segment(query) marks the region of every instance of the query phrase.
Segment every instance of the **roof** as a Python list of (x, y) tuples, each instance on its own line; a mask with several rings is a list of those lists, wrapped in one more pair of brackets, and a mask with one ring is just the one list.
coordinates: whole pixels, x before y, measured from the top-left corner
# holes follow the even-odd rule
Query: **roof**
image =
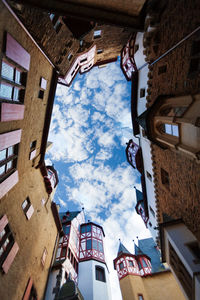
[(121, 255), (122, 254), (131, 254), (125, 247), (121, 242), (120, 243), (117, 256)]
[(143, 255), (144, 254), (139, 247), (135, 244), (135, 255)]
[(67, 211), (65, 212), (59, 213), (59, 215), (61, 222), (69, 222), (73, 220), (80, 212), (81, 214), (81, 211), (73, 211), (71, 212)]
[(139, 201), (143, 201), (143, 193), (136, 188), (135, 189), (136, 193), (136, 198), (138, 204)]
[(161, 257), (160, 252), (157, 247), (153, 239), (154, 238), (147, 238), (138, 241), (138, 245), (140, 250), (141, 251), (145, 254), (149, 256), (151, 260), (152, 269), (152, 273), (156, 273), (165, 270), (165, 268), (161, 262), (160, 259)]

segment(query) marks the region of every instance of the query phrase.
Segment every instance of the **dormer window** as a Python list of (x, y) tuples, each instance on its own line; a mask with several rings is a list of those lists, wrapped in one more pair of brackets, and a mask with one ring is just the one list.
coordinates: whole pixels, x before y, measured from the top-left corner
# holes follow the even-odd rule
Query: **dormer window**
[(134, 267), (134, 264), (132, 260), (129, 260), (129, 267)]
[(179, 135), (178, 125), (167, 124), (163, 124), (164, 133), (178, 137)]
[(95, 30), (94, 33), (94, 37), (93, 35), (94, 39), (100, 38), (102, 33), (102, 31), (100, 30)]

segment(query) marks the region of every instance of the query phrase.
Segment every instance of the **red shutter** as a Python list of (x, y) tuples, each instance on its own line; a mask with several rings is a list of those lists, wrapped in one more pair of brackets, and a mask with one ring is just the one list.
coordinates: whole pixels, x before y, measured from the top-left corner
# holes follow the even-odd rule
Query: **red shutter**
[(31, 290), (33, 283), (33, 281), (31, 277), (28, 282), (24, 296), (22, 300), (28, 300), (30, 295)]
[(18, 178), (18, 171), (16, 171), (12, 174), (1, 183), (0, 184), (0, 199), (17, 183), (19, 179)]
[(0, 220), (0, 232), (3, 231), (3, 230), (6, 226), (8, 224), (8, 220), (6, 215), (4, 215)]
[(29, 70), (30, 66), (30, 55), (15, 39), (8, 33), (7, 32), (6, 49), (6, 56), (21, 66), (27, 70)]
[(10, 267), (11, 266), (14, 259), (19, 249), (19, 247), (17, 243), (15, 242), (9, 253), (4, 262), (2, 266), (3, 271), (6, 273), (7, 273)]
[(21, 139), (21, 134), (22, 130), (20, 129), (18, 130), (17, 130), (1, 134), (0, 135), (0, 150), (2, 150), (9, 147), (19, 143)]
[(24, 117), (24, 105), (13, 104), (7, 103), (2, 103), (1, 106), (1, 122), (17, 120), (22, 120)]

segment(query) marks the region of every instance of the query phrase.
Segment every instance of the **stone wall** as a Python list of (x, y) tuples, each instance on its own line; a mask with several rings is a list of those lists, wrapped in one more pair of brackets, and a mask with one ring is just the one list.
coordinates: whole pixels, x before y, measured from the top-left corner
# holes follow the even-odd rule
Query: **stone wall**
[[(1, 1), (0, 6), (0, 30), (1, 34), (0, 38), (1, 56), (1, 60), (4, 54), (3, 52), (4, 36), (5, 32), (10, 33), (15, 40), (30, 53), (31, 58), (30, 63), (30, 69), (27, 74), (27, 79), (24, 103), (25, 107), (24, 120), (5, 122), (0, 122), (0, 133), (4, 133), (22, 128), (22, 136), (19, 148), (17, 168), (19, 175), (19, 181), (0, 201), (0, 217), (6, 214), (15, 240), (19, 246), (19, 250), (7, 274), (0, 273), (0, 291), (1, 299), (17, 300), (22, 298), (29, 279), (31, 276), (39, 298), (42, 299), (44, 291), (56, 238), (57, 234), (57, 230), (51, 210), (51, 200), (46, 192), (44, 181), (39, 169), (33, 167), (33, 161), (29, 160), (30, 148), (30, 143), (35, 140), (37, 141), (36, 148), (36, 156), (40, 154), (40, 149), (45, 116), (49, 92), (53, 69), (51, 65), (7, 9)], [(28, 196), (34, 209), (34, 212), (30, 220), (27, 219), (22, 208), (22, 203)], [(47, 80), (47, 89), (45, 90), (43, 99), (38, 98), (38, 96), (41, 76)], [(47, 250), (47, 258), (43, 267), (41, 260), (45, 246)], [(47, 202), (44, 206), (41, 202), (42, 198)]]
[[(189, 156), (183, 154), (175, 150), (164, 150), (154, 144), (152, 148), (154, 171), (156, 180), (155, 184), (158, 202), (159, 222), (163, 222), (163, 212), (174, 219), (181, 218), (192, 232), (198, 237), (200, 237), (200, 202), (199, 198), (200, 186), (200, 165), (196, 160), (192, 160)], [(147, 98), (148, 102), (147, 107), (151, 106), (159, 95), (180, 95), (195, 94), (199, 92), (200, 88), (200, 80), (199, 71), (193, 74), (189, 73), (193, 42), (200, 39), (200, 33), (199, 31), (158, 62), (149, 67), (149, 79), (148, 94)], [(152, 15), (151, 24), (155, 30), (146, 34), (144, 42), (146, 47), (147, 61), (151, 63), (157, 58), (191, 32), (198, 27), (199, 23), (200, 8), (199, 1), (170, 1), (160, 15)], [(163, 185), (161, 179), (161, 167), (169, 174), (169, 186)], [(166, 65), (166, 70), (159, 75), (159, 68)]]

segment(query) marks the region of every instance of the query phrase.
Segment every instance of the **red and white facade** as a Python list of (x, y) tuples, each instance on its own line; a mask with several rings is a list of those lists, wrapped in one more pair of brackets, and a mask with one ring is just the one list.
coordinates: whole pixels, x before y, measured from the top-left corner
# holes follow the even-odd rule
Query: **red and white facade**
[(117, 257), (114, 261), (114, 267), (117, 272), (119, 280), (120, 280), (128, 275), (142, 276), (146, 276), (151, 274), (152, 272), (152, 268), (151, 264), (150, 259), (147, 255), (143, 254), (137, 255), (131, 255), (133, 254), (126, 252), (128, 253), (119, 253)]
[(61, 288), (69, 276), (78, 286), (84, 298), (90, 300), (110, 299), (108, 272), (105, 261), (103, 243), (104, 233), (102, 227), (94, 223), (85, 223), (84, 211), (80, 212), (68, 212), (60, 214), (60, 219), (64, 235), (59, 239), (53, 267), (49, 279), (45, 299), (52, 300), (55, 298), (56, 288), (58, 285), (58, 277), (59, 279), (59, 288)]
[(121, 67), (124, 74), (127, 80), (131, 80), (132, 74), (133, 72), (137, 71), (137, 68), (134, 57), (135, 35), (132, 35), (128, 41), (127, 43), (122, 50), (121, 57)]

